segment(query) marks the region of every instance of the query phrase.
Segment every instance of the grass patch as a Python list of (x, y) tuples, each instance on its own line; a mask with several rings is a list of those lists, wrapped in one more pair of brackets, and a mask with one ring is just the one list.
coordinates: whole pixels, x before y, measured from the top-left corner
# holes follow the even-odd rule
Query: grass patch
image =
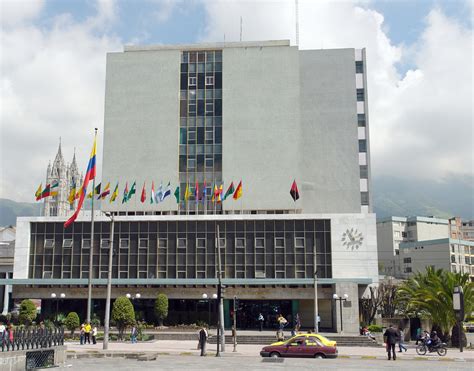
[(186, 356), (190, 356), (194, 354), (190, 352), (189, 352), (181, 352), (180, 355)]
[(361, 359), (377, 359), (377, 357), (375, 356), (361, 356)]

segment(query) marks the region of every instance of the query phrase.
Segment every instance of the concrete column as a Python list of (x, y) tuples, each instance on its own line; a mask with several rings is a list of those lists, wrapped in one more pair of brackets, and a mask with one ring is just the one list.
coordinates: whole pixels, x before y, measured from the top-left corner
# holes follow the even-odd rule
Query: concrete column
[[(9, 303), (9, 295), (10, 287), (9, 285), (5, 285), (4, 287), (4, 291), (3, 308), (2, 315), (6, 315), (8, 313)], [(5, 274), (5, 278), (7, 279), (9, 278), (9, 274), (7, 271)]]
[[(348, 299), (342, 302), (342, 310), (343, 332), (345, 334), (359, 334), (359, 299), (358, 284), (350, 282), (342, 282), (340, 283), (336, 283), (335, 288), (335, 292), (339, 297), (343, 297), (345, 293), (348, 295)], [(338, 333), (341, 331), (341, 318), (340, 305), (339, 301), (333, 301), (335, 306), (335, 319), (336, 329)]]

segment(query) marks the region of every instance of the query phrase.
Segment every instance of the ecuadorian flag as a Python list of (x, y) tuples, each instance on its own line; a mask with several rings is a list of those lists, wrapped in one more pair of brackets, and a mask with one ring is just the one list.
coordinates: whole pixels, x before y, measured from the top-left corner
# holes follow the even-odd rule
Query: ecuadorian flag
[(64, 228), (66, 228), (75, 221), (82, 207), (87, 191), (89, 181), (94, 179), (96, 174), (96, 138), (94, 138), (93, 148), (92, 149), (87, 169), (82, 188), (82, 191), (79, 199), (77, 208), (73, 215), (64, 223)]

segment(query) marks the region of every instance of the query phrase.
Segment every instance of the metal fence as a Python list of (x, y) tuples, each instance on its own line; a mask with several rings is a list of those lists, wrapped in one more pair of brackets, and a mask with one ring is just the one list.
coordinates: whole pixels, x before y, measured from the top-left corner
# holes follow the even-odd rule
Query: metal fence
[[(50, 348), (64, 345), (64, 329), (61, 327), (52, 329), (44, 328), (32, 328), (15, 330), (11, 341), (8, 331), (4, 331), (4, 335), (1, 341), (1, 348), (2, 352), (46, 348)], [(53, 358), (54, 356), (54, 350), (53, 352)]]

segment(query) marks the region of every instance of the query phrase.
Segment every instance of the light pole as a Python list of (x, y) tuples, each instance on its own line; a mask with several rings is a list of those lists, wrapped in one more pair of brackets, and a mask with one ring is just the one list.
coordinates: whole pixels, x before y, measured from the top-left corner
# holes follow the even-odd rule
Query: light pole
[(108, 349), (108, 345), (110, 326), (110, 315), (111, 293), (112, 272), (113, 254), (113, 250), (114, 228), (114, 219), (113, 215), (109, 213), (105, 213), (106, 216), (110, 218), (111, 222), (111, 228), (109, 242), (109, 253), (108, 272), (107, 285), (106, 304), (104, 324), (104, 332), (103, 349), (106, 350)]
[(56, 299), (56, 308), (55, 321), (57, 326), (58, 319), (58, 315), (59, 299), (64, 299), (66, 297), (65, 293), (61, 293), (58, 298), (56, 293), (51, 293), (51, 297), (52, 299)]
[[(216, 241), (217, 265), (217, 271), (218, 285), (217, 289), (218, 311), (218, 319), (219, 317), (218, 324), (217, 334), (218, 340), (218, 350), (216, 354), (217, 358), (220, 356), (219, 347), (221, 347), (221, 351), (225, 352), (225, 342), (224, 319), (222, 291), (223, 286), (222, 283), (221, 256), (220, 247), (220, 233), (219, 224), (217, 224)], [(222, 342), (221, 336), (224, 338)]]
[(237, 336), (236, 323), (237, 309), (238, 311), (237, 304), (237, 296), (234, 295), (233, 302), (233, 329), (232, 333), (233, 337), (233, 352), (236, 352), (237, 342)]
[[(201, 295), (203, 299), (208, 301), (208, 326), (210, 329), (211, 313), (211, 298), (205, 293)], [(217, 299), (217, 294), (213, 293), (215, 294), (212, 294), (212, 299)]]
[(333, 298), (336, 302), (339, 301), (340, 305), (340, 319), (341, 333), (343, 333), (343, 323), (342, 306), (342, 302), (347, 300), (349, 295), (345, 294), (341, 297), (340, 298), (337, 294), (333, 294)]
[(313, 249), (313, 259), (314, 279), (314, 332), (317, 333), (319, 332), (318, 315), (318, 302), (317, 281), (317, 271), (316, 250), (316, 244), (314, 244)]

